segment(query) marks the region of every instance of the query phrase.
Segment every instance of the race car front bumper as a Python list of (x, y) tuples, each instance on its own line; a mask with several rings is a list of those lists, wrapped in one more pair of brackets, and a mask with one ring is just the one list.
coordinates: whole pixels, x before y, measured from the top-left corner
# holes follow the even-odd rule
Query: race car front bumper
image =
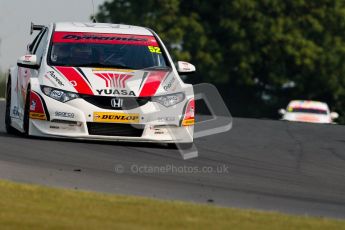
[[(43, 94), (38, 94), (46, 111), (45, 117), (42, 115), (30, 116), (29, 127), (29, 135), (33, 136), (78, 139), (138, 142), (173, 143), (189, 143), (193, 142), (193, 136), (194, 126), (188, 121), (192, 119), (186, 117), (184, 112), (193, 98), (189, 97), (182, 102), (170, 108), (166, 108), (156, 103), (150, 102), (137, 108), (125, 111), (107, 110), (93, 105), (82, 99), (76, 99), (66, 103), (62, 103), (46, 96)], [(124, 118), (123, 122), (110, 120), (106, 118), (113, 118), (118, 116)], [(134, 116), (133, 120), (129, 119)]]

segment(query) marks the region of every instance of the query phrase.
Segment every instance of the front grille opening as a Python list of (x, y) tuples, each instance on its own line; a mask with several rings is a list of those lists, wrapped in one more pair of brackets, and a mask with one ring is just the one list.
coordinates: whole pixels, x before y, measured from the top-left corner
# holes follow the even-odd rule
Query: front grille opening
[[(116, 97), (98, 96), (82, 95), (81, 97), (86, 101), (91, 104), (98, 107), (98, 108), (110, 110), (128, 110), (137, 108), (142, 106), (148, 103), (151, 99), (148, 97), (139, 98), (129, 97)], [(111, 100), (114, 98), (118, 98), (123, 100), (123, 104), (121, 107), (113, 108), (111, 104)]]
[(138, 124), (133, 125), (129, 124), (109, 123), (105, 123), (87, 122), (88, 131), (90, 135), (94, 135), (113, 136), (136, 137), (141, 137), (143, 133), (145, 125), (136, 125)]

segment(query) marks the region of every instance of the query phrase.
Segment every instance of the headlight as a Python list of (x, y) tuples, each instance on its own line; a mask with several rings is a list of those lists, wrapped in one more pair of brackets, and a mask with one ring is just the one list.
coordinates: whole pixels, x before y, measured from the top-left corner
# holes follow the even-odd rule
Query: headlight
[(51, 87), (45, 86), (41, 86), (41, 88), (44, 94), (56, 100), (64, 103), (71, 100), (78, 98), (79, 98), (79, 95), (75, 93), (62, 90), (53, 88)]
[(152, 102), (156, 102), (161, 104), (166, 107), (170, 107), (177, 104), (181, 102), (185, 99), (185, 94), (183, 93), (174, 93), (176, 94), (165, 95), (152, 97)]

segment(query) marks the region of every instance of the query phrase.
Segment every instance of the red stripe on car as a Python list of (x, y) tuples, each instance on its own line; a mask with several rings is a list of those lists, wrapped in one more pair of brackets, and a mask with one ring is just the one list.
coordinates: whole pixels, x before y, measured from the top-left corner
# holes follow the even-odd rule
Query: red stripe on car
[(39, 95), (35, 92), (31, 91), (30, 94), (30, 102), (29, 115), (30, 119), (45, 120), (47, 120), (47, 116), (45, 111), (44, 108), (43, 103)]
[(158, 42), (156, 40), (154, 36), (141, 35), (123, 34), (101, 33), (94, 33), (86, 32), (88, 33), (80, 32), (55, 32), (53, 36), (53, 43), (78, 43), (101, 44), (119, 44), (128, 45), (151, 46), (158, 46)]
[(85, 80), (80, 74), (79, 72), (72, 67), (56, 67), (57, 70), (62, 74), (71, 82), (76, 82), (76, 84), (73, 84), (74, 87), (78, 93), (83, 94), (93, 95), (93, 92), (90, 87)]
[(182, 123), (182, 126), (189, 126), (194, 125), (195, 121), (195, 102), (194, 98), (191, 98), (187, 103), (185, 108), (184, 115)]
[(163, 79), (164, 79), (168, 72), (162, 71), (156, 71), (149, 73), (149, 74), (145, 83), (140, 93), (139, 97), (147, 97), (154, 96), (160, 85)]
[(101, 78), (105, 81), (106, 85), (106, 87), (109, 87), (109, 81), (111, 80), (107, 79), (109, 78), (103, 75), (104, 74), (96, 73), (95, 75)]
[(39, 96), (36, 92), (31, 91), (30, 94), (30, 112), (40, 113), (45, 114), (45, 113), (44, 109), (43, 104), (40, 97)]

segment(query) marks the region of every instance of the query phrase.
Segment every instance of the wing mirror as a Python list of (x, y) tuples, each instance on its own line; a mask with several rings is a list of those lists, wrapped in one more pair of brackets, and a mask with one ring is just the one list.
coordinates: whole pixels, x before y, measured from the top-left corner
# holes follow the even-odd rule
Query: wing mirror
[(332, 120), (339, 118), (339, 114), (336, 112), (331, 112), (330, 115)]
[(194, 73), (196, 71), (196, 67), (194, 65), (187, 62), (182, 61), (178, 61), (177, 66), (177, 70), (179, 74), (183, 74), (184, 75)]
[(37, 60), (37, 56), (35, 55), (25, 55), (21, 57), (20, 57), (17, 62), (17, 65), (20, 67), (35, 69), (38, 69), (39, 67)]
[(284, 109), (279, 109), (278, 112), (280, 115), (285, 115), (286, 114), (286, 110)]

